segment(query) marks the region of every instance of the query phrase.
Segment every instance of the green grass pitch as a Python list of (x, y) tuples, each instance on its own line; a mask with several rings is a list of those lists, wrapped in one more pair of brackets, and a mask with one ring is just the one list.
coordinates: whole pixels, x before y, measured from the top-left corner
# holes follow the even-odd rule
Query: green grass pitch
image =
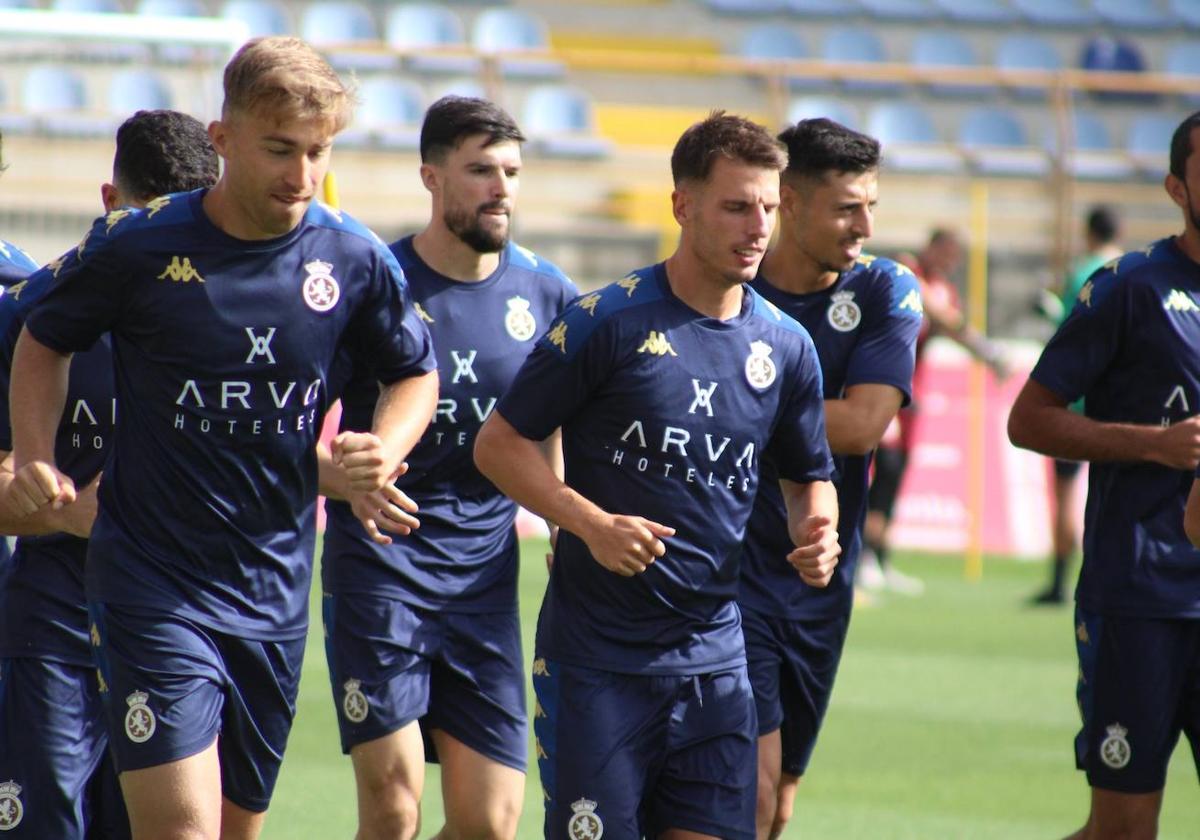
[[(1085, 779), (1074, 768), (1070, 743), (1078, 723), (1073, 693), (1076, 672), (1070, 609), (1027, 609), (1022, 602), (1042, 581), (1043, 567), (990, 559), (978, 584), (964, 581), (961, 561), (950, 557), (900, 556), (901, 567), (925, 579), (928, 591), (917, 599), (892, 594), (856, 611), (824, 732), (797, 800), (796, 816), (784, 837), (811, 840), (1013, 840), (1063, 837), (1081, 825), (1088, 805)], [(263, 840), (322, 840), (354, 836), (355, 802), (351, 765), (339, 749), (321, 636), (318, 593), (314, 590), (311, 634), (301, 684), (298, 713)], [(1200, 830), (1200, 797), (1189, 749), (1176, 750), (1168, 782), (1160, 834), (1163, 840), (1194, 838)], [(545, 585), (544, 542), (524, 543), (521, 600), (528, 667), (537, 612)], [(531, 766), (519, 836), (523, 840), (542, 837), (541, 793), (535, 764)], [(431, 764), (427, 777), (421, 837), (430, 836), (442, 826), (438, 768)]]

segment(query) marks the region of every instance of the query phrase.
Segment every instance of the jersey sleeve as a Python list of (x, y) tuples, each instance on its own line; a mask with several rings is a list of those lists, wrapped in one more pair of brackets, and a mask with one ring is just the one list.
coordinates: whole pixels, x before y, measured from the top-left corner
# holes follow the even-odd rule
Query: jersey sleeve
[(349, 350), (356, 367), (371, 369), (379, 382), (390, 384), (402, 379), (420, 375), (437, 368), (431, 335), (418, 314), (402, 271), (394, 257), (381, 246), (376, 252), (370, 290), (350, 327)]
[(860, 384), (881, 384), (896, 387), (903, 396), (903, 406), (911, 402), (916, 340), (922, 323), (922, 310), (918, 280), (912, 273), (900, 266), (886, 270), (885, 278), (891, 281), (882, 285), (872, 313), (865, 321), (865, 329), (853, 351), (847, 369), (845, 383), (847, 387)]
[(780, 478), (802, 483), (829, 480), (833, 474), (834, 466), (827, 439), (824, 415), (823, 382), (818, 357), (811, 338), (803, 336), (802, 349), (794, 369), (785, 379), (791, 386), (781, 405), (780, 416), (768, 445), (768, 452), (778, 468)]
[(1044, 386), (1070, 404), (1085, 394), (1108, 367), (1124, 341), (1131, 315), (1133, 284), (1126, 279), (1106, 270), (1095, 274), (1083, 287), (1075, 307), (1044, 349), (1030, 376), (1035, 381)]

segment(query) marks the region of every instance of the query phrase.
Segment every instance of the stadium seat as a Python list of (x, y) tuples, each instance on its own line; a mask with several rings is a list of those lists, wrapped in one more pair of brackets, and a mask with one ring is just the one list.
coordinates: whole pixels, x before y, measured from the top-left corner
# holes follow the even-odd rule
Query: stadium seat
[(1126, 147), (1128, 154), (1142, 176), (1151, 180), (1160, 180), (1166, 175), (1168, 170), (1170, 141), (1177, 126), (1182, 120), (1182, 115), (1175, 116), (1158, 113), (1151, 113), (1135, 117), (1130, 126)]
[[(1173, 75), (1196, 77), (1200, 77), (1200, 42), (1194, 41), (1184, 41), (1173, 45), (1167, 50), (1162, 72)], [(1181, 95), (1184, 102), (1193, 107), (1200, 105), (1200, 93), (1188, 93)]]
[(293, 22), (287, 7), (276, 0), (229, 0), (221, 9), (221, 17), (244, 22), (247, 26), (251, 37), (290, 34), (293, 30)]
[(1040, 177), (1048, 171), (1048, 161), (1044, 153), (1031, 146), (1025, 130), (1016, 114), (1006, 108), (981, 106), (969, 111), (960, 124), (956, 140), (974, 170), (982, 175), (1006, 175)]
[[(748, 61), (761, 62), (775, 62), (809, 58), (809, 52), (803, 40), (796, 30), (790, 27), (773, 24), (762, 24), (751, 27), (744, 32), (738, 51), (738, 56)], [(793, 89), (820, 87), (825, 86), (824, 80), (801, 76), (789, 76), (787, 80), (789, 87)]]
[(839, 99), (815, 97), (805, 97), (793, 100), (790, 104), (787, 113), (787, 123), (790, 125), (806, 119), (824, 117), (856, 130), (860, 130), (861, 120), (855, 107)]
[(489, 98), (485, 87), (477, 78), (469, 77), (450, 78), (436, 86), (431, 99), (435, 100), (448, 95), (479, 98), (485, 99)]
[(319, 0), (306, 8), (301, 20), (301, 37), (322, 50), (332, 66), (339, 70), (354, 71), (386, 71), (394, 68), (398, 62), (392, 54), (369, 50), (382, 46), (373, 16), (368, 7), (353, 0)]
[(171, 91), (162, 76), (150, 69), (135, 68), (124, 70), (114, 74), (109, 83), (107, 107), (110, 113), (122, 120), (139, 110), (169, 109), (173, 107)]
[(1013, 6), (1023, 17), (1035, 26), (1084, 27), (1097, 23), (1097, 16), (1085, 0), (1012, 0)]
[[(974, 50), (966, 39), (954, 32), (928, 29), (917, 34), (913, 43), (910, 61), (913, 66), (919, 68), (945, 68), (950, 67), (977, 68), (979, 63)], [(994, 87), (973, 82), (969, 83), (945, 81), (930, 84), (929, 89), (934, 95), (965, 96), (975, 97), (994, 92)]]
[(30, 9), (38, 7), (37, 0), (0, 0), (0, 8), (11, 9)]
[(141, 15), (167, 17), (207, 17), (209, 13), (203, 0), (140, 0), (137, 6), (137, 13)]
[(14, 108), (9, 98), (7, 87), (0, 78), (0, 132), (13, 135), (20, 134), (29, 134), (35, 129), (35, 123), (33, 117), (29, 114)]
[[(1003, 38), (996, 47), (995, 67), (999, 70), (1041, 70), (1055, 73), (1063, 68), (1062, 59), (1054, 45), (1048, 40), (1038, 35), (1025, 33), (1013, 33)], [(1047, 88), (1031, 87), (1017, 87), (1010, 89), (1014, 95), (1023, 98), (1046, 98), (1048, 94)]]
[(1200, 29), (1200, 0), (1170, 0), (1168, 11), (1173, 18), (1190, 28)]
[(361, 104), (357, 110), (354, 123), (339, 135), (338, 144), (359, 148), (374, 146), (391, 150), (413, 150), (419, 147), (419, 133), (425, 107), (424, 98), (418, 85), (414, 82), (392, 76), (372, 76), (363, 81), (359, 89)]
[(411, 3), (399, 5), (391, 9), (386, 17), (385, 38), (390, 46), (406, 54), (406, 66), (414, 72), (436, 74), (473, 74), (479, 71), (480, 63), (477, 57), (467, 54), (466, 32), (463, 22), (453, 10), (440, 4)]
[[(829, 64), (850, 63), (879, 63), (887, 61), (887, 56), (882, 42), (877, 34), (870, 29), (848, 26), (835, 26), (826, 31), (821, 50), (821, 57)], [(841, 84), (847, 92), (877, 95), (898, 93), (903, 87), (900, 83), (881, 80), (848, 79)]]
[(24, 78), (22, 88), (22, 103), (25, 111), (35, 117), (35, 130), (53, 136), (106, 136), (112, 130), (112, 119), (102, 118), (89, 111), (86, 88), (82, 79), (77, 73), (62, 66), (41, 65), (31, 69)]
[(1131, 0), (1092, 0), (1093, 7), (1098, 16), (1107, 24), (1115, 28), (1122, 29), (1160, 30), (1171, 26), (1171, 17), (1151, 2), (1131, 2)]
[[(1079, 65), (1081, 69), (1099, 72), (1115, 72), (1130, 73), (1145, 72), (1146, 63), (1141, 51), (1133, 41), (1103, 35), (1091, 38), (1085, 42), (1080, 58)], [(1122, 101), (1151, 102), (1157, 99), (1157, 95), (1149, 93), (1131, 93), (1116, 91), (1094, 91), (1091, 95), (1098, 99), (1110, 101)]]
[(785, 4), (786, 10), (791, 14), (802, 18), (825, 17), (842, 17), (857, 12), (857, 3), (853, 0), (788, 0)]
[(1002, 0), (936, 0), (943, 14), (953, 20), (973, 24), (1008, 24), (1017, 20), (1017, 13)]
[(560, 85), (544, 85), (532, 89), (526, 97), (522, 110), (521, 124), (532, 146), (543, 154), (555, 157), (587, 159), (602, 157), (610, 152), (610, 143), (597, 135), (591, 99), (582, 90)]
[(867, 15), (880, 20), (890, 21), (923, 22), (933, 20), (940, 16), (940, 10), (933, 0), (859, 0)]
[(788, 4), (787, 0), (701, 0), (702, 4), (711, 12), (723, 15), (732, 15), (740, 17), (755, 15), (768, 15), (786, 12)]
[(1076, 178), (1088, 180), (1124, 180), (1134, 174), (1134, 168), (1127, 155), (1113, 144), (1106, 124), (1098, 114), (1077, 110), (1072, 112), (1071, 127), (1071, 148), (1067, 150), (1055, 130), (1049, 133), (1049, 149), (1052, 155), (1061, 156), (1068, 172)]
[(53, 0), (50, 7), (53, 11), (79, 13), (121, 13), (123, 10), (117, 0)]
[(923, 106), (913, 102), (889, 101), (876, 105), (869, 114), (866, 132), (882, 144), (885, 164), (888, 168), (903, 171), (937, 173), (956, 173), (962, 170), (962, 158), (943, 143), (935, 127), (931, 116)]
[(549, 55), (549, 41), (544, 21), (523, 9), (505, 8), (489, 8), (480, 13), (472, 26), (471, 43), (479, 52), (495, 56), (498, 68), (503, 75), (531, 78), (556, 78), (563, 74), (563, 65)]

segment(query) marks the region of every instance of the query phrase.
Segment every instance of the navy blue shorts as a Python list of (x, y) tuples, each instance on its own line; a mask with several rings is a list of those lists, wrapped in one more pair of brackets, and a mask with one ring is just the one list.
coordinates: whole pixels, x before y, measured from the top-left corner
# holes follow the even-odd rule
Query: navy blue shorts
[(107, 754), (108, 739), (103, 719), (95, 669), (32, 658), (0, 659), (0, 835), (6, 838), (80, 838), (96, 836), (114, 840), (130, 837), (128, 820), (111, 759)]
[(520, 621), (516, 610), (499, 613), (467, 614), (423, 609), (389, 598), (361, 594), (326, 594), (323, 599), (327, 657), (343, 752), (396, 731), (417, 719), (425, 736), (427, 760), (438, 760), (429, 733), (436, 728), (492, 760), (525, 773), (528, 760), (528, 725)]
[(795, 620), (775, 617), (742, 608), (742, 624), (746, 644), (749, 674), (754, 694), (760, 736), (780, 729), (784, 773), (801, 777), (807, 768), (829, 703), (849, 624), (849, 614), (830, 619)]
[(1200, 772), (1200, 620), (1151, 619), (1096, 615), (1077, 608), (1075, 622), (1077, 650), (1080, 666), (1077, 696), (1084, 723), (1075, 741), (1077, 767), (1086, 771), (1091, 787), (1131, 794), (1157, 792), (1164, 787), (1170, 757), (1182, 732), (1187, 735)]
[(1082, 467), (1082, 462), (1058, 459), (1054, 459), (1053, 462), (1055, 475), (1060, 478), (1069, 479), (1073, 478), (1078, 474)]
[(534, 661), (533, 680), (536, 697), (534, 728), (546, 810), (544, 829), (546, 840), (576, 840), (603, 835), (606, 840), (632, 840), (656, 836), (672, 828), (739, 840), (754, 840), (757, 760), (756, 716), (745, 667), (695, 676), (635, 676), (571, 666), (539, 658)]
[(101, 678), (101, 694), (114, 758), (118, 773), (161, 765), (203, 752), (220, 734), (218, 749), (224, 798), (251, 812), (264, 812), (269, 804), (294, 716), (305, 638), (277, 642), (246, 639), (214, 631), (177, 616), (118, 605), (89, 602), (94, 652)]

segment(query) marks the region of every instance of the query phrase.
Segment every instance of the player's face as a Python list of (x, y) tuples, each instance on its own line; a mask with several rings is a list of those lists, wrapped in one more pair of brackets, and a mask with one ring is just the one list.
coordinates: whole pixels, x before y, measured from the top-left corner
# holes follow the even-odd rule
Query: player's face
[(242, 238), (270, 238), (286, 234), (299, 224), (317, 192), (329, 166), (334, 131), (332, 119), (302, 118), (255, 111), (234, 113), (224, 120), (214, 123), (210, 130), (215, 147), (225, 160), (224, 180), (230, 197), (235, 229)]
[(674, 197), (676, 218), (680, 222), (687, 247), (711, 276), (730, 286), (754, 280), (774, 227), (776, 211), (779, 205), (779, 174), (774, 170), (720, 157), (714, 164), (706, 181), (681, 184)]
[(517, 195), (522, 162), (519, 144), (513, 140), (489, 144), (488, 135), (473, 135), (464, 139), (460, 145), (449, 153), (443, 163), (430, 165), (439, 191), (443, 221), (449, 230), (477, 253), (497, 253), (506, 246), (510, 233), (510, 220)]
[(1166, 176), (1165, 186), (1172, 199), (1184, 212), (1189, 227), (1200, 232), (1200, 156), (1197, 152), (1200, 147), (1200, 126), (1191, 130), (1190, 141), (1192, 150), (1185, 162), (1184, 178), (1182, 179), (1170, 174)]
[(804, 179), (783, 187), (783, 200), (786, 211), (785, 220), (802, 253), (824, 272), (841, 272), (851, 268), (862, 252), (863, 243), (872, 236), (874, 211), (878, 197), (877, 172), (870, 171), (862, 173), (827, 173), (823, 179)]

